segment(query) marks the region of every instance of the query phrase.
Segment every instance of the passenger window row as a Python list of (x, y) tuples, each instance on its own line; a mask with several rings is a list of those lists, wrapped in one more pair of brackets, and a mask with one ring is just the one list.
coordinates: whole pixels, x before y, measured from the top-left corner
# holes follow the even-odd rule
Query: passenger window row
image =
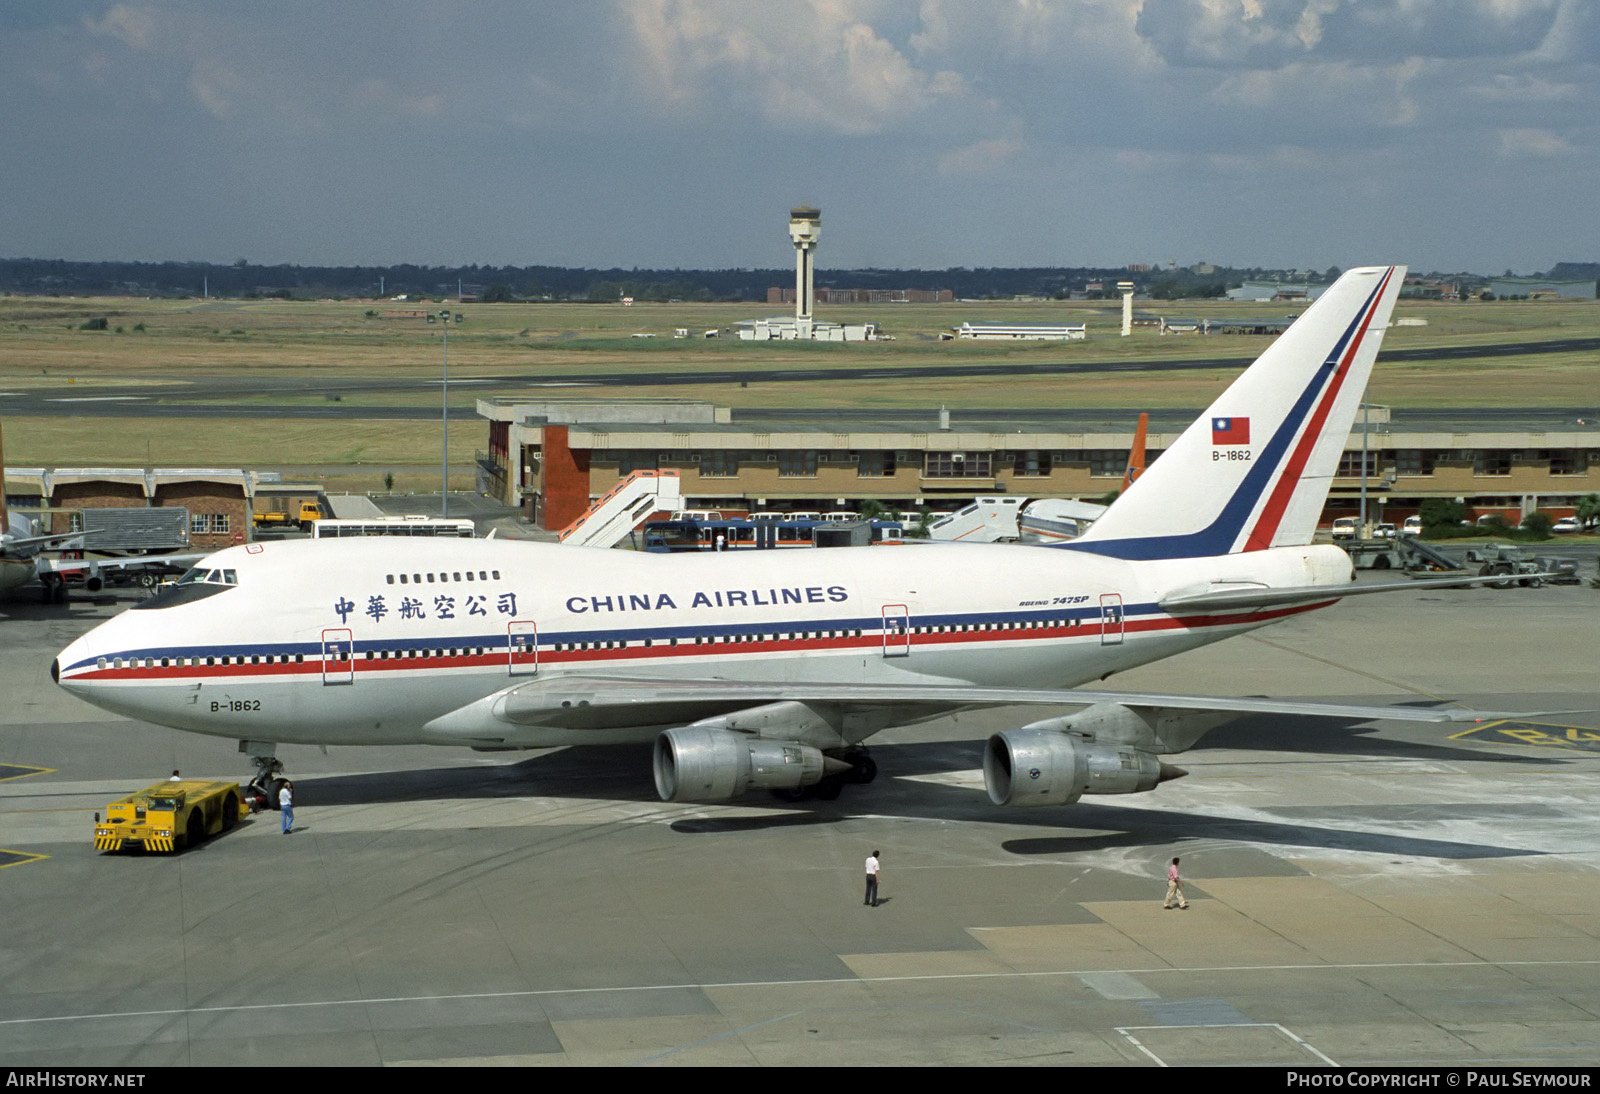
[[(288, 655), (255, 655), (179, 658), (98, 658), (97, 668), (125, 668), (182, 667), (304, 663), (304, 654)], [(746, 634), (694, 637), (694, 645), (740, 644), (774, 640), (790, 641), (863, 637), (863, 629)], [(995, 623), (924, 626), (909, 628), (912, 634), (963, 633), (1083, 625), (1081, 619), (1031, 621), (1009, 624)], [(428, 657), (485, 656), (491, 652), (487, 646), (412, 650), (364, 651), (366, 661)], [(597, 649), (651, 648), (656, 640), (647, 638), (640, 640), (625, 640), (555, 643), (551, 648), (558, 652)], [(343, 661), (348, 655), (330, 650), (330, 659)], [(663, 640), (665, 645), (676, 647), (680, 642), (676, 637)], [(905, 633), (903, 629), (892, 624), (890, 633)]]
[(185, 667), (242, 665), (304, 663), (304, 654), (285, 655), (249, 655), (210, 657), (116, 658), (109, 659), (102, 657), (97, 659), (97, 668), (124, 668)]
[(480, 570), (475, 573), (471, 571), (430, 573), (394, 574), (386, 574), (386, 580), (389, 585), (397, 584), (411, 584), (486, 581), (502, 579), (499, 570), (487, 571)]
[(487, 647), (452, 647), (448, 648), (428, 648), (420, 649), (365, 651), (364, 656), (365, 660), (411, 659), (435, 657), (463, 657), (484, 656), (490, 652)]

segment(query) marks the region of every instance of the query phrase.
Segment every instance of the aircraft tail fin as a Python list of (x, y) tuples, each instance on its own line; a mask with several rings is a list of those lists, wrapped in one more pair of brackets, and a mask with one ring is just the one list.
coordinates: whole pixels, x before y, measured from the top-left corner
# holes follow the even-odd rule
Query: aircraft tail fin
[(1147, 412), (1141, 412), (1138, 421), (1125, 472), (1122, 489), (1123, 493), (1141, 476), (1147, 466), (1146, 443), (1149, 416)]
[(1315, 301), (1113, 504), (1085, 535), (1061, 547), (1128, 559), (1203, 557), (1310, 543), (1406, 272), (1402, 266), (1351, 269)]

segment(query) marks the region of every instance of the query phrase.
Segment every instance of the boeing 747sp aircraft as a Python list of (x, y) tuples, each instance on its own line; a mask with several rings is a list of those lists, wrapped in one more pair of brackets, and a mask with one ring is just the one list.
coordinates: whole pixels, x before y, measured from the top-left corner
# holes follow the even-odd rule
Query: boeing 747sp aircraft
[(52, 670), (63, 687), (112, 712), (194, 732), (239, 738), (270, 781), (277, 743), (372, 745), (429, 743), (490, 749), (655, 741), (654, 776), (662, 798), (678, 801), (726, 800), (753, 788), (832, 795), (843, 781), (869, 782), (875, 770), (862, 742), (879, 730), (974, 707), (1079, 704), (1086, 709), (997, 734), (986, 746), (985, 777), (994, 802), (1015, 805), (1065, 804), (1084, 794), (1142, 792), (1183, 773), (1160, 758), (1190, 747), (1205, 730), (1243, 711), (1437, 721), (1469, 720), (1474, 712), (1067, 689), (1312, 610), (1359, 591), (1348, 556), (1311, 539), (1405, 273), (1401, 266), (1352, 269), (1324, 294), (1078, 539), (1057, 547), (981, 546), (942, 550), (875, 547), (672, 556), (500, 540), (323, 540), (242, 545), (215, 553), (162, 593), (96, 628), (62, 652)]

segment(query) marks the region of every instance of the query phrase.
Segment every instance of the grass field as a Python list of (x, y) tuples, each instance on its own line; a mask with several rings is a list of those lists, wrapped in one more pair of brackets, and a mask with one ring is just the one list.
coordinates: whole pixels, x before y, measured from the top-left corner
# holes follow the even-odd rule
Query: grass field
[[(742, 343), (731, 337), (673, 339), (674, 328), (702, 332), (782, 310), (761, 305), (447, 305), (467, 318), (449, 330), (451, 380), (513, 377), (557, 380), (572, 374), (752, 369), (770, 365), (832, 367), (1255, 357), (1269, 340), (1252, 336), (1164, 337), (1147, 327), (1120, 339), (1118, 305), (1080, 302), (983, 302), (828, 308), (822, 317), (838, 321), (876, 320), (895, 340), (871, 344)], [(320, 386), (336, 380), (433, 379), (441, 365), (440, 329), (404, 313), (442, 305), (378, 302), (182, 301), (0, 297), (0, 391), (69, 384), (91, 393), (98, 386), (262, 377), (291, 378), (304, 390), (293, 396), (240, 395), (238, 402), (325, 402)], [(439, 425), (352, 420), (335, 427), (299, 420), (73, 418), (66, 410), (61, 418), (16, 418), (6, 421), (7, 458), (12, 464), (97, 465), (325, 466), (364, 478), (361, 468), (426, 464), (439, 458)], [(807, 408), (856, 407), (1204, 407), (1237, 371), (1219, 369), (1180, 373), (934, 379), (916, 383), (864, 381), (637, 386), (628, 397), (706, 398), (727, 405)], [(1595, 354), (1567, 353), (1423, 363), (1381, 362), (1368, 393), (1372, 400), (1397, 406), (1592, 405), (1600, 386)], [(1392, 328), (1387, 349), (1600, 337), (1600, 302), (1402, 303), (1395, 316), (1426, 320), (1426, 326)], [(936, 340), (942, 330), (975, 320), (1087, 321), (1090, 339), (1076, 343), (999, 344)], [(1140, 312), (1187, 318), (1268, 317), (1289, 314), (1288, 306), (1190, 301), (1167, 308), (1144, 302)], [(346, 394), (348, 405), (436, 405), (436, 393)], [(466, 468), (485, 430), (452, 429), (452, 458)], [(492, 382), (451, 388), (451, 405), (466, 406), (498, 390)], [(618, 395), (617, 388), (562, 387), (550, 396)], [(105, 332), (79, 329), (98, 317), (108, 321)]]

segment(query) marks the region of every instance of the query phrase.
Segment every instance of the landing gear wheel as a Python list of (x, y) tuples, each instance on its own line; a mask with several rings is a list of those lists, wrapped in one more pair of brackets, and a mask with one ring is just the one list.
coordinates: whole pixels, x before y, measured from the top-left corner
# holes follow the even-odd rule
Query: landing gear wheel
[(283, 765), (272, 753), (275, 749), (275, 744), (271, 742), (245, 740), (240, 742), (240, 751), (248, 753), (256, 769), (256, 774), (245, 787), (244, 797), (253, 812), (278, 809), (278, 793), (284, 781), (281, 776)]
[(846, 782), (858, 785), (865, 785), (873, 782), (877, 774), (877, 766), (868, 748), (857, 746), (829, 754), (834, 758), (852, 765), (852, 771), (840, 773), (837, 777)]
[(205, 826), (201, 811), (197, 808), (190, 813), (183, 842), (184, 847), (191, 848), (203, 841), (205, 834)]
[(817, 799), (828, 801), (837, 800), (842, 790), (844, 780), (842, 776), (826, 776), (820, 782), (809, 788)]

